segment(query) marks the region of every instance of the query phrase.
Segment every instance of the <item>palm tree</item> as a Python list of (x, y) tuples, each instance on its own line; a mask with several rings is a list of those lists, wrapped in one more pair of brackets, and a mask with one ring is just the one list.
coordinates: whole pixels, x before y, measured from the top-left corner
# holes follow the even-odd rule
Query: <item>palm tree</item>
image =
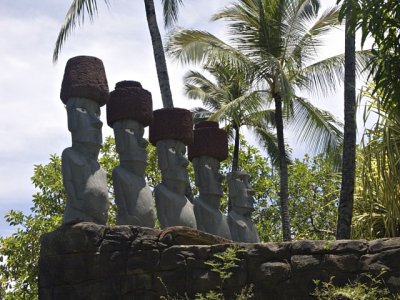
[(207, 77), (202, 73), (197, 71), (191, 71), (187, 72), (184, 78), (185, 88), (186, 95), (191, 99), (201, 99), (205, 108), (198, 107), (193, 109), (195, 122), (207, 119), (213, 121), (223, 122), (226, 126), (226, 129), (234, 139), (234, 148), (232, 166), (232, 171), (239, 170), (240, 130), (242, 126), (246, 126), (255, 132), (260, 143), (267, 148), (273, 162), (277, 163), (278, 153), (276, 136), (269, 130), (274, 127), (274, 110), (268, 108), (261, 96), (262, 93), (254, 88), (252, 84), (253, 80), (245, 77), (243, 73), (230, 67), (222, 62), (218, 62), (211, 65), (207, 64), (203, 65), (203, 69), (212, 75), (212, 79)]
[[(350, 239), (354, 197), (355, 173), (356, 135), (357, 131), (356, 124), (356, 75), (355, 34), (355, 30), (351, 23), (351, 9), (348, 9), (345, 28), (345, 63), (344, 86), (344, 134), (343, 149), (342, 172), (342, 179), (339, 204), (338, 213), (337, 232), (336, 239)], [(351, 5), (352, 0), (350, 0), (348, 5)]]
[[(341, 124), (330, 114), (313, 106), (308, 100), (298, 95), (299, 90), (322, 94), (335, 89), (335, 84), (342, 79), (344, 56), (340, 55), (316, 62), (317, 49), (322, 45), (321, 38), (338, 24), (339, 7), (330, 8), (318, 16), (319, 0), (240, 0), (235, 4), (214, 15), (213, 20), (228, 20), (231, 36), (229, 44), (206, 32), (191, 30), (181, 30), (171, 35), (167, 47), (168, 53), (182, 62), (201, 62), (213, 57), (228, 62), (246, 74), (252, 74), (268, 86), (269, 97), (275, 102), (275, 122), (279, 154), (280, 184), (280, 199), (283, 239), (291, 240), (290, 223), (288, 209), (288, 173), (284, 134), (284, 124), (297, 131), (299, 139), (307, 144), (313, 151), (335, 151), (342, 141)], [(360, 62), (366, 57), (359, 55)]]
[[(164, 108), (173, 108), (173, 101), (170, 86), (168, 73), (162, 41), (157, 22), (153, 0), (144, 0), (145, 7), (148, 25), (151, 37), (159, 84)], [(53, 61), (56, 62), (62, 47), (67, 38), (75, 27), (76, 23), (83, 24), (85, 12), (86, 11), (91, 21), (97, 12), (97, 0), (73, 0), (71, 5), (66, 15), (65, 19), (58, 36), (53, 54)], [(168, 27), (172, 25), (177, 19), (179, 6), (183, 3), (183, 0), (162, 0), (165, 26)], [(104, 0), (107, 6), (109, 6), (109, 0)]]

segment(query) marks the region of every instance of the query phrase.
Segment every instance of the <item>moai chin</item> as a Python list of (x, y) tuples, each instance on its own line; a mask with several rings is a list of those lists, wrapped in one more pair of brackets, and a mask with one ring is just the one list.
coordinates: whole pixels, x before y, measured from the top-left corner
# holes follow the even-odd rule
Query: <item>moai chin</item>
[(62, 154), (62, 168), (63, 182), (67, 198), (62, 224), (71, 224), (79, 222), (93, 222), (99, 224), (106, 224), (109, 206), (106, 174), (97, 161), (102, 142), (102, 123), (100, 119), (100, 107), (107, 103), (109, 96), (108, 85), (104, 68), (102, 61), (96, 57), (84, 56), (77, 56), (67, 61), (62, 84), (60, 98), (66, 106), (68, 121), (68, 129), (71, 133), (72, 139), (72, 146), (64, 150)]
[(256, 243), (260, 242), (259, 236), (255, 225), (251, 219), (251, 215), (254, 210), (254, 192), (249, 182), (250, 178), (249, 174), (242, 171), (235, 171), (228, 174), (227, 179), (228, 182), (229, 196), (232, 202), (232, 208), (228, 215), (228, 219), (232, 240), (239, 242), (250, 243)]
[(120, 160), (120, 165), (113, 170), (112, 176), (117, 210), (116, 223), (119, 225), (132, 225), (149, 227), (153, 228), (155, 224), (155, 206), (151, 191), (145, 180), (145, 169), (147, 165), (147, 154), (146, 149), (148, 142), (143, 138), (144, 128), (150, 125), (153, 119), (152, 102), (151, 93), (143, 88), (139, 82), (131, 81), (123, 81), (116, 84), (115, 90), (110, 93), (110, 99), (107, 105), (107, 124), (114, 129), (116, 147)]
[(177, 108), (166, 108), (153, 111), (154, 119), (149, 131), (150, 142), (157, 147), (158, 161), (158, 165), (163, 181), (154, 188), (155, 199), (157, 211), (157, 216), (162, 228), (173, 226), (183, 226), (196, 228), (196, 221), (193, 209), (193, 204), (186, 198), (185, 193), (186, 188), (189, 183), (187, 168), (189, 162), (185, 156), (186, 146), (193, 142), (193, 126), (191, 112), (185, 109)]
[(226, 216), (220, 210), (220, 202), (223, 195), (222, 184), (223, 177), (219, 172), (220, 166), (220, 162), (224, 160), (228, 157), (228, 141), (227, 134), (224, 130), (220, 129), (217, 122), (205, 121), (195, 125), (194, 134), (194, 143), (188, 146), (188, 156), (193, 165), (195, 173), (195, 183), (199, 190), (199, 196), (194, 199), (194, 209), (197, 225), (197, 229), (229, 239), (231, 239), (231, 236)]

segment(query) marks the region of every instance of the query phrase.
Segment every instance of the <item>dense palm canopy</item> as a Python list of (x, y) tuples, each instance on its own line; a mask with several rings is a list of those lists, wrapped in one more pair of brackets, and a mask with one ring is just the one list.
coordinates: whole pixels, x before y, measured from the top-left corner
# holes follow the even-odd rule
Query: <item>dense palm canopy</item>
[[(229, 20), (230, 41), (226, 43), (209, 33), (195, 30), (181, 30), (171, 35), (167, 48), (170, 55), (183, 62), (203, 62), (212, 59), (226, 62), (248, 75), (254, 76), (267, 86), (268, 98), (275, 102), (275, 125), (277, 129), (278, 144), (280, 153), (281, 195), (282, 216), (284, 239), (290, 239), (290, 226), (287, 211), (287, 163), (283, 132), (284, 123), (290, 130), (296, 130), (298, 138), (314, 151), (336, 151), (342, 140), (341, 125), (331, 114), (315, 107), (305, 98), (300, 96), (300, 92), (306, 92), (321, 96), (335, 88), (337, 83), (343, 78), (344, 66), (344, 56), (340, 55), (319, 61), (315, 61), (324, 36), (338, 23), (339, 7), (333, 7), (318, 15), (319, 1), (313, 0), (241, 0), (213, 16), (213, 20)], [(360, 54), (358, 58), (359, 62), (365, 62), (367, 55)]]
[(222, 122), (230, 135), (235, 140), (234, 147), (232, 170), (235, 171), (239, 168), (239, 160), (238, 156), (239, 148), (239, 138), (241, 127), (246, 126), (255, 132), (260, 142), (268, 151), (271, 157), (272, 162), (276, 163), (278, 158), (278, 153), (276, 137), (271, 130), (274, 126), (274, 110), (269, 109), (268, 103), (265, 103), (262, 98), (262, 92), (254, 88), (253, 81), (251, 78), (245, 78), (243, 73), (223, 63), (214, 63), (211, 65), (205, 64), (202, 68), (212, 76), (208, 76), (204, 73), (197, 71), (188, 71), (184, 78), (185, 92), (189, 98), (201, 100), (205, 108), (199, 107), (193, 109), (195, 122), (206, 119), (214, 121)]
[[(152, 42), (155, 61), (162, 99), (164, 107), (173, 107), (173, 103), (165, 57), (160, 33), (158, 28), (153, 0), (144, 0), (146, 15)], [(85, 12), (89, 17), (90, 21), (93, 21), (94, 17), (98, 12), (98, 4), (97, 0), (73, 0), (69, 9), (65, 17), (64, 23), (61, 28), (58, 36), (53, 54), (53, 61), (56, 62), (63, 45), (68, 37), (77, 25), (83, 25), (85, 18)], [(172, 26), (177, 19), (178, 15), (179, 7), (183, 2), (183, 0), (162, 0), (163, 8), (164, 22), (166, 27)], [(110, 4), (110, 0), (103, 0), (108, 7)]]

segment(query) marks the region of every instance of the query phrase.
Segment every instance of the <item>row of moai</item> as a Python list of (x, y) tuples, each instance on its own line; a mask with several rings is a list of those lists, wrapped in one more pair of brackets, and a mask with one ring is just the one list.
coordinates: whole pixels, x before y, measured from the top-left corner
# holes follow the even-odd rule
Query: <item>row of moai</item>
[[(118, 225), (130, 225), (154, 227), (156, 216), (162, 228), (173, 226), (184, 226), (193, 228), (239, 242), (259, 242), (259, 236), (251, 218), (254, 202), (253, 191), (250, 186), (248, 174), (238, 171), (229, 173), (227, 177), (229, 194), (232, 206), (227, 216), (220, 211), (220, 203), (223, 193), (221, 183), (223, 178), (219, 171), (221, 162), (228, 157), (228, 144), (226, 132), (218, 127), (218, 123), (207, 121), (196, 124), (194, 131), (191, 112), (185, 109), (176, 108), (153, 110), (151, 94), (136, 81), (122, 81), (116, 84), (115, 90), (110, 93), (103, 64), (100, 59), (88, 56), (80, 56), (69, 59), (66, 66), (61, 91), (61, 99), (66, 106), (68, 118), (68, 128), (72, 136), (72, 147), (66, 148), (62, 154), (62, 166), (63, 182), (67, 196), (67, 201), (62, 224), (71, 224), (84, 221), (103, 224), (107, 222), (109, 204), (106, 174), (97, 161), (102, 142), (102, 123), (100, 119), (100, 107), (106, 104), (107, 124), (114, 129), (116, 148), (121, 163), (113, 171), (112, 175), (117, 213), (116, 221)], [(161, 172), (162, 181), (152, 191), (145, 181), (145, 171), (147, 163), (147, 140), (143, 138), (144, 130), (149, 125), (149, 140), (157, 149), (158, 167)], [(195, 172), (195, 183), (199, 190), (199, 195), (191, 203), (184, 194), (189, 183), (187, 168), (189, 162), (185, 155), (188, 146), (188, 158), (192, 162)]]

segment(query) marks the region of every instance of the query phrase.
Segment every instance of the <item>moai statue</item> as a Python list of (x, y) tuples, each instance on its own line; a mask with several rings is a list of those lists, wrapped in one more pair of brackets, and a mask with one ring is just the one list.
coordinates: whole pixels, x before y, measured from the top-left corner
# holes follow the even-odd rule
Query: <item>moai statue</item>
[(227, 134), (224, 130), (220, 129), (217, 122), (205, 121), (195, 125), (194, 136), (194, 143), (188, 146), (188, 156), (193, 165), (195, 173), (195, 183), (199, 190), (199, 197), (194, 199), (194, 209), (197, 225), (197, 229), (229, 239), (231, 239), (231, 236), (226, 216), (220, 211), (220, 202), (223, 192), (221, 184), (223, 177), (219, 172), (220, 162), (226, 159), (228, 155), (228, 141)]
[(228, 215), (228, 219), (232, 240), (239, 242), (252, 243), (256, 243), (260, 242), (257, 230), (251, 218), (251, 214), (254, 210), (254, 198), (253, 196), (254, 192), (249, 182), (250, 175), (242, 171), (235, 171), (228, 174), (227, 178), (228, 182), (229, 196), (232, 203), (232, 208)]
[(193, 126), (191, 112), (185, 109), (175, 108), (165, 108), (153, 111), (154, 118), (153, 122), (150, 126), (149, 134), (150, 142), (157, 147), (158, 161), (158, 166), (161, 172), (162, 182), (156, 186), (154, 190), (157, 212), (157, 216), (162, 228), (173, 226), (183, 226), (196, 228), (196, 221), (193, 209), (193, 204), (186, 198), (185, 193), (186, 188), (189, 183), (187, 168), (189, 162), (185, 156), (186, 145), (193, 143)]
[(69, 224), (85, 221), (104, 225), (107, 221), (109, 202), (106, 174), (97, 161), (102, 142), (102, 123), (100, 119), (100, 108), (109, 100), (109, 91), (104, 66), (100, 59), (88, 56), (76, 56), (67, 62), (63, 79), (60, 98), (66, 106), (68, 119), (68, 128), (72, 136), (72, 147), (66, 148), (62, 154), (62, 168), (63, 182), (67, 196), (67, 200), (62, 223)]
[(116, 147), (120, 160), (120, 165), (114, 169), (112, 174), (115, 197), (117, 208), (116, 224), (121, 225), (132, 225), (150, 227), (154, 228), (155, 222), (155, 206), (151, 191), (146, 183), (144, 175), (147, 162), (147, 155), (146, 148), (148, 143), (143, 137), (145, 127), (151, 124), (153, 117), (151, 93), (144, 89), (139, 82), (131, 81), (123, 81), (116, 84), (115, 90), (110, 93), (110, 99), (107, 105), (107, 124), (114, 129)]

